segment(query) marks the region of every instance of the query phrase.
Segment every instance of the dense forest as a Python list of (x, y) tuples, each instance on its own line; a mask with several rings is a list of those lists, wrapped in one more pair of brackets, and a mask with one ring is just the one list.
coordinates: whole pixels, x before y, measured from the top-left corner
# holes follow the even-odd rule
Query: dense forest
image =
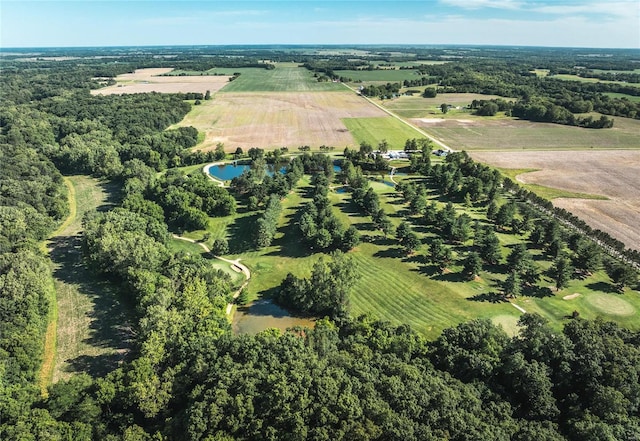
[[(267, 331), (254, 336), (232, 334), (224, 309), (232, 297), (232, 280), (201, 256), (173, 251), (168, 245), (170, 233), (198, 229), (209, 217), (233, 214), (238, 198), (262, 211), (254, 246), (264, 246), (271, 240), (280, 200), (304, 174), (314, 174), (313, 201), (301, 209), (301, 234), (312, 247), (349, 250), (359, 239), (356, 232), (345, 229), (326, 209), (326, 192), (334, 164), (325, 155), (304, 153), (287, 165), (286, 173), (264, 177), (265, 155), (256, 150), (250, 154), (258, 166), (234, 182), (229, 192), (197, 174), (185, 174), (172, 167), (198, 163), (195, 128), (165, 129), (182, 119), (191, 107), (179, 93), (91, 97), (89, 90), (98, 86), (95, 77), (110, 76), (135, 68), (167, 64), (147, 54), (123, 53), (123, 64), (91, 58), (57, 62), (3, 60), (0, 85), (0, 313), (0, 439), (15, 440), (492, 440), (630, 440), (640, 438), (640, 333), (600, 320), (570, 319), (559, 332), (537, 315), (526, 314), (520, 319), (521, 332), (513, 338), (487, 320), (475, 320), (446, 330), (430, 342), (406, 325), (394, 326), (368, 316), (350, 317), (348, 297), (355, 276), (347, 254), (337, 251), (315, 264), (310, 278), (287, 277), (282, 283), (279, 301), (301, 311), (331, 318), (318, 320), (314, 329), (292, 329), (287, 332)], [(134, 308), (134, 347), (125, 361), (104, 377), (78, 375), (51, 385), (43, 396), (36, 382), (42, 359), (44, 335), (54, 296), (51, 262), (42, 243), (69, 214), (65, 174), (89, 174), (115, 183), (120, 190), (113, 210), (89, 213), (83, 220), (82, 254), (96, 278), (110, 284)], [(450, 197), (490, 200), (499, 187), (548, 211), (551, 204), (527, 192), (459, 153), (432, 167), (429, 148), (414, 141), (407, 148), (416, 151), (410, 167), (426, 175)], [(349, 185), (354, 205), (390, 235), (394, 230), (361, 169), (386, 169), (388, 164), (369, 161), (370, 145), (347, 154), (338, 179)], [(183, 68), (202, 69), (223, 62), (245, 66), (258, 59), (312, 61), (296, 51), (249, 49), (248, 60), (197, 58), (206, 50), (199, 48), (184, 56)], [(539, 226), (517, 224), (509, 206), (491, 215), (499, 229), (530, 228), (549, 249), (555, 239), (571, 240), (553, 221)], [(444, 211), (440, 215), (442, 236), (455, 243), (465, 221)], [(428, 216), (434, 215), (421, 202), (421, 188), (400, 187), (396, 190)], [(413, 245), (412, 231), (401, 223), (395, 232), (408, 253)], [(514, 88), (502, 91), (507, 97), (530, 86), (528, 81), (502, 80)], [(491, 259), (491, 232), (476, 245), (484, 258)], [(458, 78), (441, 87), (466, 89), (466, 66)], [(96, 54), (86, 49), (42, 53), (80, 57)], [(588, 246), (575, 239), (575, 256), (588, 256)], [(624, 245), (610, 240), (609, 247), (625, 254)], [(576, 222), (571, 214), (557, 210), (556, 216)], [(447, 52), (436, 48), (427, 56), (436, 58)], [(530, 90), (547, 94), (550, 89), (542, 86)], [(376, 56), (383, 56), (388, 48), (378, 48)], [(434, 70), (429, 76), (449, 76)], [(568, 100), (576, 98), (569, 85)]]

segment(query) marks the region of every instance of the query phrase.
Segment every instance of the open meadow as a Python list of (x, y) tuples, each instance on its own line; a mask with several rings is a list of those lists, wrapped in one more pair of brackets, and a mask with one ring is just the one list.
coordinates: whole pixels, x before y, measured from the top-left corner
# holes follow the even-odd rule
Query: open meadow
[(569, 151), (507, 152), (470, 152), (471, 156), (476, 160), (501, 168), (514, 169), (527, 167), (539, 170), (517, 176), (518, 180), (524, 183), (536, 184), (581, 193), (597, 194), (607, 196), (607, 200), (564, 198), (553, 199), (554, 205), (564, 208), (583, 219), (592, 227), (607, 232), (630, 247), (640, 250), (640, 150), (620, 151), (605, 151), (585, 150), (578, 153)]
[(112, 196), (113, 186), (106, 185), (90, 177), (77, 175), (68, 178), (73, 188), (70, 198), (72, 207), (70, 217), (64, 228), (51, 238), (48, 244), (52, 261), (58, 313), (57, 322), (57, 332), (55, 354), (51, 354), (55, 362), (50, 375), (53, 382), (70, 378), (75, 373), (84, 372), (94, 375), (103, 374), (117, 366), (124, 358), (130, 347), (130, 325), (132, 317), (127, 305), (121, 300), (107, 281), (96, 279), (95, 274), (83, 264), (81, 236), (83, 215), (94, 210), (103, 210), (112, 205)]
[(305, 92), (314, 91), (318, 92), (327, 91), (340, 91), (344, 89), (340, 83), (326, 82), (318, 82), (311, 72), (295, 63), (276, 63), (275, 69), (243, 68), (216, 68), (207, 72), (219, 75), (232, 75), (236, 73), (241, 73), (238, 77), (226, 85), (222, 91), (231, 93), (238, 92)]
[(333, 146), (340, 149), (356, 145), (356, 141), (343, 122), (343, 118), (362, 118), (385, 117), (385, 113), (358, 96), (348, 91), (339, 92), (268, 92), (218, 93), (212, 99), (194, 107), (190, 113), (176, 126), (193, 126), (205, 134), (204, 142), (197, 147), (203, 150), (213, 149), (219, 141), (224, 144), (227, 151), (232, 151), (239, 147), (246, 149), (253, 147), (268, 148), (288, 147), (293, 150), (305, 144), (314, 147), (322, 145)]
[(189, 92), (206, 93), (207, 90), (213, 93), (219, 90), (229, 84), (229, 76), (164, 76), (162, 75), (171, 72), (173, 68), (149, 68), (145, 69), (139, 69), (132, 73), (120, 75), (116, 78), (117, 84), (90, 91), (94, 95), (102, 95), (127, 94), (157, 92), (162, 93), (185, 93)]

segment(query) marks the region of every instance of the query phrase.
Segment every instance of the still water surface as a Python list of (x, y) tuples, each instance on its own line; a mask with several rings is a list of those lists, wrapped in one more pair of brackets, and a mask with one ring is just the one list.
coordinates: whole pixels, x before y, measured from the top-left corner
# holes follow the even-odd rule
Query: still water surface
[(314, 327), (314, 320), (306, 318), (292, 317), (289, 312), (277, 305), (266, 299), (260, 299), (245, 307), (239, 307), (234, 315), (232, 326), (234, 334), (254, 334), (270, 328), (277, 328), (283, 331), (288, 328), (296, 326)]

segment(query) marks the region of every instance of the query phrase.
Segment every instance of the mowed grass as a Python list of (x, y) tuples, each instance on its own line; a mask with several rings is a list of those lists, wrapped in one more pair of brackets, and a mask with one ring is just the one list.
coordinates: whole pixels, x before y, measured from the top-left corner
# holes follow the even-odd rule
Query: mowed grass
[(73, 176), (69, 178), (74, 190), (76, 211), (75, 216), (67, 226), (49, 241), (50, 245), (58, 312), (55, 366), (52, 377), (53, 382), (66, 379), (75, 373), (84, 372), (94, 375), (102, 375), (117, 366), (129, 349), (129, 337), (130, 309), (122, 303), (109, 284), (97, 278), (94, 273), (85, 268), (82, 257), (81, 244), (82, 219), (85, 213), (96, 209), (101, 210), (111, 206), (110, 198), (114, 187), (105, 185), (92, 178), (84, 176)]
[(364, 118), (343, 118), (342, 121), (358, 143), (367, 142), (375, 148), (381, 140), (385, 140), (389, 143), (390, 149), (402, 149), (407, 139), (418, 138), (424, 137), (420, 133), (393, 117), (387, 116), (388, 117)]
[(319, 82), (313, 77), (313, 73), (302, 67), (298, 67), (296, 63), (277, 63), (275, 69), (270, 70), (255, 68), (218, 68), (211, 71), (215, 73), (227, 75), (232, 75), (237, 72), (241, 75), (220, 90), (221, 93), (228, 92), (280, 92), (339, 91), (344, 89), (339, 83), (325, 82)]

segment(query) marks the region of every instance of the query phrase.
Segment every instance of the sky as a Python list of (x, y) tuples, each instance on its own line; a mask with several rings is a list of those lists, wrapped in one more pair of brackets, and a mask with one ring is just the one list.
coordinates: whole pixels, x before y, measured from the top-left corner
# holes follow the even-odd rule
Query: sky
[(51, 0), (0, 0), (0, 47), (134, 46), (182, 45), (311, 44), (353, 44), (492, 45), (614, 48), (640, 48), (640, 0), (414, 0), (394, 1), (376, 0), (290, 1), (256, 0), (164, 1), (89, 0), (81, 1)]

